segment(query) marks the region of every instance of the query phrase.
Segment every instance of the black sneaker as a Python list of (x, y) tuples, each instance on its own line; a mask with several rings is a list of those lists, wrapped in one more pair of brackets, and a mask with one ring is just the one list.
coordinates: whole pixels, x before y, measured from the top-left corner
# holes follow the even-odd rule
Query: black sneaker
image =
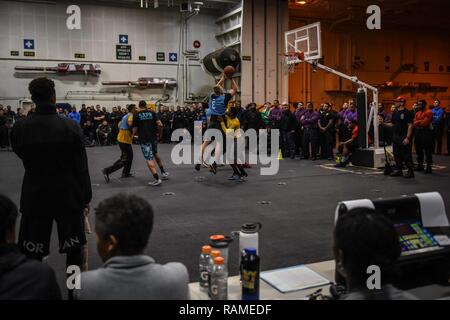
[(110, 180), (108, 172), (107, 174), (104, 168), (102, 171), (102, 173), (107, 184), (108, 182), (109, 184)]
[(403, 172), (400, 170), (398, 170), (390, 174), (391, 177), (399, 177), (403, 176)]
[(122, 176), (120, 177), (125, 178), (130, 178), (134, 177), (134, 175), (130, 173), (131, 174), (122, 174)]
[(411, 169), (410, 168), (405, 176), (404, 174), (404, 178), (411, 179), (409, 178), (414, 178), (415, 174), (414, 176), (414, 171)]
[(342, 162), (337, 164), (333, 167), (340, 168), (345, 168), (347, 164), (348, 163)]
[(210, 166), (210, 172), (212, 172), (214, 174), (218, 173), (217, 172), (217, 165), (215, 162), (211, 165)]
[(414, 172), (415, 171), (419, 172), (424, 171), (425, 167), (424, 169), (424, 166), (419, 164), (420, 165), (418, 165), (414, 168)]
[(196, 164), (195, 166), (195, 170), (198, 171), (200, 171), (201, 165), (202, 164)]
[(425, 171), (425, 174), (431, 174), (432, 172), (432, 166), (430, 165), (428, 165)]

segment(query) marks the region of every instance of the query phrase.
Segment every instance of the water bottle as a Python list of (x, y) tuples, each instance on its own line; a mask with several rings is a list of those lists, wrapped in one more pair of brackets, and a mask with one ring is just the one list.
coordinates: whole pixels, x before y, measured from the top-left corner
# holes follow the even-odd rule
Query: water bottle
[(231, 237), (220, 235), (212, 235), (211, 237), (210, 235), (210, 240), (211, 246), (213, 250), (219, 250), (221, 253), (221, 257), (223, 257), (227, 266), (228, 262), (228, 248), (233, 239)]
[(225, 264), (224, 263), (224, 257), (218, 257), (214, 259), (214, 264), (211, 276), (211, 300), (228, 300), (228, 272)]
[(260, 267), (260, 259), (257, 253), (256, 248), (244, 248), (245, 255), (243, 253), (241, 265), (242, 271), (242, 300), (259, 300), (259, 289)]
[(200, 278), (199, 280), (200, 290), (204, 292), (207, 292), (209, 287), (209, 274), (211, 270), (211, 266), (212, 267), (210, 262), (211, 258), (211, 246), (207, 245), (206, 245), (202, 247), (202, 251), (200, 255), (199, 264), (199, 272)]
[(212, 250), (210, 255), (209, 264), (208, 283), (208, 296), (211, 297), (212, 297), (211, 286), (211, 278), (212, 270), (214, 266), (214, 259), (221, 256), (219, 250)]
[(256, 223), (248, 223), (244, 224), (241, 226), (241, 230), (239, 232), (239, 250), (240, 254), (245, 248), (255, 248), (258, 254), (259, 252), (259, 236), (258, 231), (262, 228), (262, 224), (258, 222)]

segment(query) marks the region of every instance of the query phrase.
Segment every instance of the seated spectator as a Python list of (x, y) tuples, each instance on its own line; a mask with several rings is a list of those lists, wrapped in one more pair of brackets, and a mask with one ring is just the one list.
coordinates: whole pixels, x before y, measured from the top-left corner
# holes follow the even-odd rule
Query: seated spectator
[(15, 229), (18, 212), (16, 205), (11, 200), (0, 194), (0, 300), (57, 300), (61, 299), (61, 293), (55, 277), (54, 271), (49, 267), (34, 259), (29, 259), (21, 253), (18, 247), (15, 243), (16, 239)]
[(105, 263), (102, 268), (93, 271), (89, 271), (81, 274), (81, 289), (74, 292), (75, 298), (81, 300), (116, 300), (120, 299), (143, 300), (184, 300), (189, 298), (189, 291), (188, 287), (189, 279), (186, 267), (180, 263), (157, 264), (152, 258), (144, 254), (153, 226), (153, 210), (149, 203), (143, 199), (133, 195), (120, 194), (112, 197), (101, 202), (96, 209), (96, 221), (97, 247), (99, 255)]
[(101, 145), (110, 145), (111, 139), (111, 128), (108, 123), (107, 120), (103, 120), (101, 124), (98, 127), (96, 131), (98, 142)]
[[(347, 293), (340, 298), (344, 300), (415, 300), (415, 297), (396, 288), (390, 283), (395, 276), (395, 264), (401, 252), (398, 235), (392, 223), (384, 215), (375, 213), (372, 209), (362, 208), (356, 208), (339, 217), (334, 230), (334, 253), (337, 271), (345, 280)], [(381, 272), (380, 276), (381, 288), (371, 290), (367, 288), (367, 281), (370, 274), (367, 274), (367, 268), (373, 265), (379, 266)]]
[(83, 133), (85, 137), (86, 141), (86, 145), (93, 146), (95, 142), (94, 124), (93, 123), (91, 120), (87, 120), (83, 125), (82, 130), (83, 128)]
[(343, 154), (341, 162), (335, 165), (335, 167), (346, 167), (349, 162), (350, 155), (359, 147), (358, 142), (358, 129), (357, 120), (353, 119), (350, 123), (348, 128), (351, 133), (351, 138), (346, 141), (338, 143), (342, 147), (343, 153)]

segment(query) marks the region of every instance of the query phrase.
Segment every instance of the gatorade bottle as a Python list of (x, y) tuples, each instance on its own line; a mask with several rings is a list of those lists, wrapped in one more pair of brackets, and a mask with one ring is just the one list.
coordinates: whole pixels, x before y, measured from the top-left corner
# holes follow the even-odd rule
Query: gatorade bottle
[(211, 271), (211, 264), (210, 262), (211, 258), (210, 253), (211, 255), (211, 246), (207, 245), (206, 245), (202, 247), (202, 250), (199, 261), (199, 273), (200, 277), (199, 282), (201, 292), (202, 291), (207, 292), (209, 287), (209, 283), (208, 278), (209, 278), (209, 274)]
[(242, 257), (241, 267), (242, 273), (242, 300), (259, 300), (259, 287), (260, 265), (260, 259), (256, 252), (256, 248), (244, 248), (245, 253)]
[(224, 257), (218, 257), (214, 259), (214, 265), (211, 276), (211, 300), (228, 300), (228, 272), (225, 264), (224, 263)]
[(211, 287), (210, 282), (211, 284), (211, 278), (212, 270), (214, 266), (214, 259), (218, 257), (220, 257), (220, 253), (222, 253), (218, 250), (212, 250), (210, 256), (209, 264), (208, 283), (208, 296), (211, 297), (212, 297)]

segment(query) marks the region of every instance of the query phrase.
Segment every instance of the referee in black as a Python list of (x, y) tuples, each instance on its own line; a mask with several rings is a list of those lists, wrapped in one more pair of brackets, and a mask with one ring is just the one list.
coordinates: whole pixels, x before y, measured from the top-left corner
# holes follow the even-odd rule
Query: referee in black
[[(414, 178), (414, 169), (412, 157), (412, 145), (413, 123), (414, 116), (412, 111), (406, 110), (406, 99), (402, 96), (400, 96), (394, 100), (396, 108), (392, 115), (392, 123), (383, 123), (383, 126), (393, 128), (393, 151), (396, 164), (396, 171), (390, 175), (394, 177), (404, 176), (405, 178)], [(405, 175), (403, 173), (403, 165), (405, 165), (408, 171)]]
[(23, 179), (20, 206), (20, 210), (22, 214), (19, 235), (19, 245), (24, 254), (31, 258), (41, 260), (49, 254), (50, 241), (53, 221), (56, 221), (60, 253), (66, 254), (66, 264), (82, 266), (82, 246), (86, 244), (83, 212), (90, 202), (92, 197), (91, 185), (85, 148), (83, 134), (80, 127), (74, 120), (57, 115), (55, 106), (56, 100), (55, 85), (53, 81), (46, 78), (37, 78), (29, 83), (29, 90), (33, 101), (36, 105), (35, 113), (16, 122), (11, 133), (11, 138), (13, 150), (23, 162), (25, 173)]

